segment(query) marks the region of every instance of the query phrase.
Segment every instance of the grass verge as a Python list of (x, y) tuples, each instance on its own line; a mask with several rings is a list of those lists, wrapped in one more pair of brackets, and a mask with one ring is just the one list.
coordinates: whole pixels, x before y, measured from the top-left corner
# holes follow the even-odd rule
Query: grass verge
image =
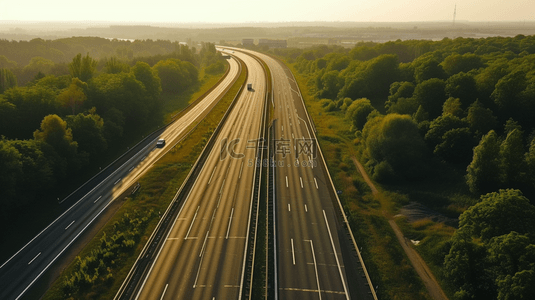
[[(65, 269), (42, 299), (112, 299), (124, 280), (147, 240), (159, 221), (159, 212), (163, 213), (190, 170), (215, 128), (219, 123), (225, 112), (239, 90), (244, 83), (247, 75), (243, 71), (239, 78), (227, 93), (189, 135), (178, 144), (153, 166), (140, 180), (141, 187), (134, 196), (125, 198), (121, 207), (113, 217), (85, 247), (80, 253), (78, 258)], [(105, 274), (98, 274), (98, 278), (91, 281), (90, 285), (84, 286), (69, 295), (65, 294), (65, 283), (80, 272), (80, 265), (87, 257), (91, 257), (102, 248), (102, 236), (112, 237), (117, 234), (117, 227), (113, 225), (119, 223), (127, 216), (134, 216), (140, 212), (147, 212), (152, 210), (154, 212), (147, 221), (145, 228), (138, 233), (138, 237), (131, 240), (136, 243), (129, 248), (119, 253), (116, 258), (105, 265)]]

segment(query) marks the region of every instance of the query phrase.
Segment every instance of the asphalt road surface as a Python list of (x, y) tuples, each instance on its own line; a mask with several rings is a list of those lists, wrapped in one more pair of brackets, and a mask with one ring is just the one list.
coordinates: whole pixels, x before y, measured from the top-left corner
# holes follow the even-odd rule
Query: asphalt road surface
[(275, 175), (274, 181), (275, 251), (275, 279), (276, 299), (370, 299), (370, 290), (360, 270), (360, 264), (348, 239), (346, 229), (342, 227), (335, 208), (336, 199), (330, 181), (326, 176), (327, 172), (318, 150), (313, 129), (293, 75), (287, 67), (267, 55), (254, 53), (266, 63), (272, 73), (274, 118), (272, 125), (274, 137), (272, 141), (274, 156), (270, 167)]
[(248, 83), (252, 83), (253, 91), (244, 90), (230, 113), (189, 194), (184, 201), (177, 216), (138, 293), (135, 299), (237, 299), (241, 296), (245, 261), (245, 253), (248, 241), (249, 223), (251, 216), (253, 185), (255, 173), (254, 160), (257, 142), (260, 132), (265, 97), (266, 79), (261, 65), (247, 54), (233, 53), (244, 61), (248, 69)]
[[(125, 192), (129, 192), (137, 181), (153, 164), (176, 144), (190, 129), (195, 124), (201, 120), (231, 86), (239, 74), (239, 65), (235, 59), (229, 59), (230, 69), (227, 77), (200, 102), (176, 121), (167, 127), (161, 134), (153, 140), (145, 141), (146, 145), (123, 164), (112, 172), (68, 209), (9, 259), (0, 266), (0, 299), (20, 299), (41, 276), (75, 241), (101, 214), (113, 200)], [(167, 140), (166, 146), (162, 148), (156, 148), (156, 142), (160, 137)]]

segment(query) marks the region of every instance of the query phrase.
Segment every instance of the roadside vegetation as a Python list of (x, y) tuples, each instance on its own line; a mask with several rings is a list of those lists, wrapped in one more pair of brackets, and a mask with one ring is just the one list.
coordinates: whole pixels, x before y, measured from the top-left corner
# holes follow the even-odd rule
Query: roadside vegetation
[[(425, 299), (429, 297), (400, 247), (388, 222), (392, 218), (402, 228), (407, 238), (419, 241), (415, 247), (429, 265), (448, 296), (453, 299), (531, 299), (535, 294), (532, 283), (535, 278), (535, 257), (531, 253), (535, 243), (532, 227), (535, 196), (535, 124), (532, 119), (535, 112), (535, 37), (519, 35), (513, 38), (449, 39), (435, 42), (418, 40), (377, 43), (360, 43), (351, 49), (323, 46), (306, 49), (277, 49), (271, 51), (282, 58), (292, 67), (305, 94), (306, 103), (315, 122), (319, 138), (336, 185), (342, 192), (341, 196), (367, 263), (380, 299)], [(355, 167), (354, 158), (361, 162), (381, 191), (375, 198)], [(424, 213), (402, 215), (414, 202), (423, 208)]]
[[(226, 63), (215, 50), (215, 45), (207, 43), (197, 52), (183, 45), (167, 42), (169, 52), (155, 56), (138, 56), (130, 58), (123, 55), (95, 59), (89, 54), (77, 54), (67, 63), (49, 61), (45, 64), (41, 58), (32, 59), (24, 69), (32, 76), (31, 80), (19, 79), (18, 63), (0, 54), (0, 180), (0, 225), (19, 229), (0, 233), (0, 239), (13, 241), (0, 250), (0, 260), (4, 261), (71, 204), (58, 205), (58, 202), (148, 134), (167, 122), (166, 115), (173, 115), (188, 105), (192, 94), (198, 92), (203, 93), (209, 88), (202, 85), (215, 83), (226, 69)], [(78, 46), (82, 42), (91, 43), (94, 38), (73, 38), (64, 40)], [(14, 44), (7, 44), (2, 53), (9, 54), (16, 50), (8, 48)], [(135, 41), (136, 45), (145, 47), (153, 41)], [(121, 47), (114, 49), (120, 53)]]
[[(195, 162), (232, 101), (247, 77), (247, 73), (245, 69), (236, 82), (205, 118), (179, 143), (152, 167), (140, 180), (140, 188), (135, 194), (125, 199), (121, 207), (108, 224), (104, 227), (80, 253), (77, 257), (62, 273), (45, 295), (43, 299), (112, 299), (117, 292), (154, 229)], [(210, 87), (206, 85), (202, 88), (206, 90)]]

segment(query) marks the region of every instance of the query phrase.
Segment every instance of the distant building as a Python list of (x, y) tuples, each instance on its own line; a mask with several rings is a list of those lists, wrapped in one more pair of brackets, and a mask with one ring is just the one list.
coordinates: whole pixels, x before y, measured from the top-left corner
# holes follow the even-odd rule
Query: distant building
[(254, 39), (242, 39), (242, 45), (245, 46), (250, 46), (254, 45)]
[(259, 39), (259, 44), (257, 45), (262, 46), (266, 45), (270, 48), (287, 48), (287, 40), (281, 40), (263, 39)]

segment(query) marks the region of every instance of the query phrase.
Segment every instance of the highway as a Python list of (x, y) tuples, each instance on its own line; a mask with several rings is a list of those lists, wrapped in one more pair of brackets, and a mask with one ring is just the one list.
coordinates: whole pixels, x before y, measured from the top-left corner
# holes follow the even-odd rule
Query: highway
[(143, 280), (134, 299), (238, 299), (242, 296), (246, 257), (245, 253), (249, 242), (248, 235), (253, 203), (253, 189), (256, 173), (254, 163), (257, 152), (257, 141), (261, 137), (266, 85), (266, 79), (261, 64), (251, 57), (236, 51), (235, 55), (244, 61), (248, 69), (248, 83), (252, 84), (253, 90), (244, 89), (225, 122), (201, 170), (183, 203), (162, 245), (150, 266), (147, 276)]
[[(78, 200), (60, 216), (6, 261), (0, 265), (0, 300), (20, 299), (35, 283), (77, 239), (102, 213), (114, 199), (125, 193), (130, 193), (133, 187), (140, 177), (160, 158), (166, 153), (198, 122), (202, 119), (232, 85), (239, 76), (240, 67), (238, 62), (233, 58), (229, 60), (230, 68), (227, 77), (203, 99), (179, 119), (165, 128), (161, 135), (151, 140), (145, 141), (140, 150), (119, 167), (107, 173), (110, 174)], [(160, 137), (167, 140), (166, 146), (162, 148), (156, 148), (156, 142)]]
[(336, 198), (330, 181), (327, 177), (327, 171), (318, 150), (313, 129), (297, 85), (290, 70), (280, 62), (264, 54), (252, 52), (267, 64), (272, 74), (274, 113), (272, 127), (272, 138), (273, 160), (270, 165), (274, 179), (273, 189), (275, 250), (275, 299), (373, 299), (363, 275), (356, 272), (360, 267), (349, 242), (346, 236), (347, 232), (337, 217), (338, 212), (335, 208)]

